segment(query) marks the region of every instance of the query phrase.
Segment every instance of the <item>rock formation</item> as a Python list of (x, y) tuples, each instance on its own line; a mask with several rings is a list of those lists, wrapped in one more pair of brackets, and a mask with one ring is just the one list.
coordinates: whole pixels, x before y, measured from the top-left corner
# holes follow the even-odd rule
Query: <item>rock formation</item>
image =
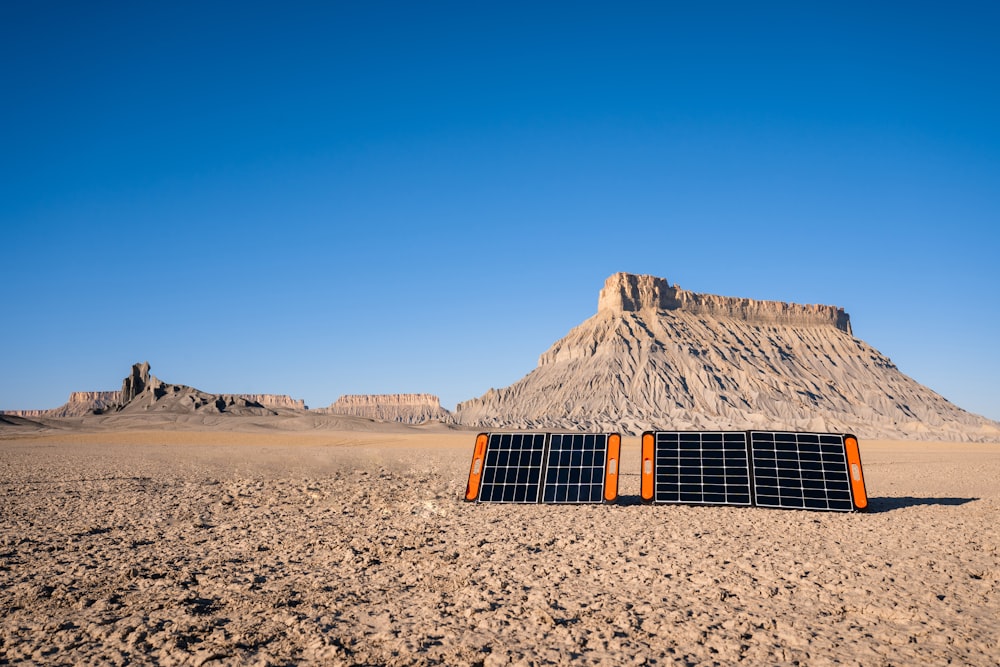
[[(126, 402), (122, 400), (122, 391), (77, 391), (71, 393), (68, 402), (57, 408), (47, 409), (0, 411), (1, 413), (25, 417), (79, 417), (94, 414), (101, 414), (109, 410), (116, 410), (123, 407)], [(274, 409), (304, 411), (308, 409), (303, 399), (294, 399), (286, 395), (258, 394), (241, 394), (237, 395), (217, 395), (224, 399), (224, 405), (234, 404), (242, 399), (248, 407), (256, 404), (262, 407)], [(125, 381), (131, 388), (136, 386), (133, 382), (134, 377), (130, 375)], [(143, 392), (139, 391), (132, 396), (131, 401), (141, 396)], [(195, 402), (200, 407), (214, 401)], [(143, 385), (149, 382), (147, 378)], [(171, 392), (164, 392), (165, 396)]]
[(19, 410), (0, 410), (0, 415), (27, 419), (45, 416), (48, 411), (39, 409), (21, 409)]
[(79, 417), (101, 412), (109, 407), (118, 405), (121, 401), (121, 391), (73, 391), (66, 403), (56, 408), (46, 409), (3, 411), (4, 414), (13, 414), (24, 417)]
[(783, 429), (852, 432), (863, 438), (912, 438), (958, 440), (1000, 440), (1000, 424), (967, 412), (900, 372), (890, 359), (851, 335), (850, 318), (841, 308), (726, 297), (688, 292), (660, 278), (621, 273), (610, 276), (600, 294), (597, 312), (542, 354), (537, 368), (515, 384), (459, 404), (454, 417), (459, 423), (486, 428), (541, 428), (618, 430), (634, 434), (646, 429)]
[(186, 414), (190, 413), (244, 415), (275, 415), (288, 404), (297, 409), (300, 404), (304, 410), (304, 403), (285, 396), (263, 395), (211, 394), (188, 386), (165, 383), (151, 374), (148, 362), (134, 364), (129, 375), (123, 381), (120, 401), (117, 405), (109, 406), (108, 410), (127, 413), (148, 412)]
[(44, 416), (53, 417), (77, 417), (102, 412), (110, 407), (121, 404), (121, 391), (76, 391), (71, 393), (66, 404), (57, 408), (45, 411)]
[(609, 311), (613, 314), (628, 312), (682, 311), (693, 314), (737, 319), (758, 324), (781, 324), (799, 326), (832, 326), (848, 334), (852, 333), (849, 317), (842, 308), (823, 305), (803, 305), (773, 301), (762, 301), (745, 298), (729, 297), (689, 292), (676, 285), (671, 286), (666, 279), (645, 275), (618, 273), (609, 278), (600, 293), (598, 303), (598, 311)]
[(450, 422), (452, 418), (450, 413), (440, 406), (439, 397), (429, 394), (387, 394), (383, 395), (344, 395), (339, 398), (324, 411), (331, 414), (355, 416), (382, 421), (388, 421), (412, 424), (434, 421)]
[(303, 399), (294, 399), (287, 395), (261, 394), (241, 394), (238, 396), (248, 401), (258, 403), (266, 407), (291, 410), (308, 410)]
[(121, 391), (120, 404), (123, 405), (127, 404), (143, 392), (149, 384), (150, 380), (150, 366), (148, 362), (133, 364), (130, 375), (124, 378)]

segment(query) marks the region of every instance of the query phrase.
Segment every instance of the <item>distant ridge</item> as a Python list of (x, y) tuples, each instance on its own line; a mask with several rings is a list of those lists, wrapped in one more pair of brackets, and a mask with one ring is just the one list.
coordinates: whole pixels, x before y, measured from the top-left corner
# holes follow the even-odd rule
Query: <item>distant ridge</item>
[(130, 375), (123, 380), (119, 403), (108, 407), (104, 412), (128, 413), (147, 412), (160, 412), (186, 414), (197, 412), (205, 414), (253, 415), (257, 416), (278, 414), (274, 408), (265, 406), (257, 400), (236, 394), (212, 394), (184, 385), (166, 383), (151, 375), (149, 362), (133, 365)]
[(513, 385), (458, 404), (454, 417), (459, 424), (488, 428), (618, 429), (633, 435), (647, 429), (746, 429), (753, 428), (853, 432), (864, 438), (893, 438), (1000, 441), (1000, 424), (963, 410), (901, 372), (890, 359), (852, 335), (849, 315), (841, 308), (691, 293), (654, 276), (617, 273), (608, 278), (598, 298), (598, 313), (575, 328), (540, 356), (537, 368)]
[[(862, 438), (1000, 442), (1000, 424), (962, 409), (902, 373), (889, 358), (852, 335), (850, 318), (843, 308), (694, 293), (670, 284), (662, 277), (617, 273), (608, 278), (600, 292), (597, 312), (540, 355), (537, 368), (505, 389), (491, 389), (483, 396), (460, 403), (452, 414), (432, 394), (343, 395), (326, 409), (309, 410), (302, 400), (274, 394), (213, 394), (153, 377), (148, 362), (134, 364), (118, 391), (71, 392), (69, 400), (57, 409), (0, 411), (0, 427), (13, 429), (111, 427), (117, 424), (163, 423), (219, 425), (241, 429), (253, 421), (254, 428), (390, 428), (454, 427), (619, 431), (634, 435), (646, 429), (746, 430), (747, 428), (853, 432)], [(238, 428), (229, 416), (247, 416)]]
[(449, 423), (453, 421), (451, 414), (441, 406), (438, 396), (423, 393), (419, 394), (348, 395), (341, 396), (323, 412), (332, 414), (356, 416), (377, 420), (413, 424), (418, 424), (430, 421)]
[(211, 394), (183, 385), (168, 384), (151, 375), (149, 362), (133, 364), (129, 375), (123, 380), (122, 390), (109, 391), (72, 391), (66, 404), (52, 409), (2, 411), (1, 414), (30, 418), (58, 418), (79, 417), (110, 412), (133, 412), (139, 409), (156, 412), (192, 412), (240, 414), (276, 414), (275, 410), (308, 410), (303, 399), (293, 399), (286, 395), (262, 394)]
[[(0, 415), (23, 419), (86, 418), (90, 416), (134, 416), (142, 414), (188, 416), (206, 415), (235, 416), (302, 416), (306, 414), (357, 417), (370, 421), (379, 421), (403, 424), (422, 424), (427, 422), (454, 423), (451, 414), (441, 406), (437, 395), (423, 394), (344, 395), (326, 409), (310, 410), (303, 400), (275, 394), (212, 394), (184, 385), (167, 383), (152, 375), (149, 362), (135, 363), (122, 382), (122, 389), (112, 391), (73, 391), (67, 403), (55, 409), (0, 411)], [(19, 421), (6, 420), (6, 425), (23, 424)], [(339, 424), (350, 423), (342, 420), (330, 422)]]

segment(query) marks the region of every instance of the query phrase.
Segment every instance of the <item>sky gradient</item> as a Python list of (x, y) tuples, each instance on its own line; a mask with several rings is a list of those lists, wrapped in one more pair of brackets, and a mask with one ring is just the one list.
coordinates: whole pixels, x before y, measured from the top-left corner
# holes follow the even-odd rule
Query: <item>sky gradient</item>
[(697, 292), (845, 307), (856, 335), (889, 356), (902, 371), (967, 410), (1000, 420), (1000, 297), (1000, 14), (987, 3), (714, 3), (684, 9), (667, 3), (161, 3), (63, 3), (42, 1), (0, 4), (0, 214), (4, 305), (0, 312), (0, 409), (55, 408), (74, 390), (118, 389), (132, 362), (148, 360), (158, 378), (216, 393), (285, 393), (320, 408), (346, 393), (434, 393), (446, 408), (522, 378), (550, 345), (594, 312), (604, 279), (616, 271), (654, 274)]

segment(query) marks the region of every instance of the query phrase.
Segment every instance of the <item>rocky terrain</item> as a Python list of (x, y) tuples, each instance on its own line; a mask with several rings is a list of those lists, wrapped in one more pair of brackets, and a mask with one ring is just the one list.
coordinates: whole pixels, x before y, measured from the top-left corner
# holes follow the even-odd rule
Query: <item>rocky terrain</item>
[(325, 412), (333, 414), (357, 416), (376, 420), (415, 424), (431, 421), (451, 422), (452, 418), (451, 414), (441, 406), (439, 397), (429, 394), (386, 394), (384, 395), (344, 395), (328, 407)]
[(754, 428), (854, 432), (862, 438), (1000, 440), (1000, 424), (959, 408), (900, 371), (890, 359), (851, 334), (850, 318), (841, 308), (704, 295), (685, 291), (661, 278), (620, 273), (609, 277), (600, 295), (597, 314), (575, 328), (540, 356), (538, 367), (517, 383), (458, 405), (455, 417), (460, 424), (489, 428), (588, 428), (636, 433), (646, 429), (747, 429)]
[[(475, 435), (437, 432), (414, 435), (415, 427), (380, 423), (381, 433), (317, 433), (143, 430), (0, 438), (0, 665), (453, 665), (457, 666), (544, 665), (994, 665), (999, 664), (1000, 572), (997, 568), (1000, 452), (993, 444), (862, 442), (871, 512), (859, 514), (702, 506), (647, 506), (639, 502), (639, 474), (623, 475), (618, 504), (609, 505), (495, 505), (462, 502)], [(639, 439), (624, 439), (621, 470), (639, 472)]]

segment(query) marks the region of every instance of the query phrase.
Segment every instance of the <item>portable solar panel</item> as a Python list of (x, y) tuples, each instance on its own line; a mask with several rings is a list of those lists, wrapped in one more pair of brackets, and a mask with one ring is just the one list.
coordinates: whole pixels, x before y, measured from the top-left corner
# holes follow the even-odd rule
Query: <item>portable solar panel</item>
[(654, 434), (655, 445), (653, 502), (676, 503), (751, 505), (749, 470), (747, 455), (747, 434), (743, 432), (658, 432)]
[[(848, 449), (845, 445), (846, 436), (835, 434), (751, 431), (750, 440), (754, 487), (757, 505), (765, 507), (842, 511), (854, 511), (856, 507), (852, 482), (852, 468), (848, 461)], [(860, 457), (855, 471), (860, 477)]]
[(867, 508), (867, 502), (857, 438), (848, 434), (778, 432), (774, 431), (724, 432), (660, 432), (644, 432), (642, 439), (641, 495), (644, 502), (659, 503), (748, 505), (766, 507), (850, 512)]
[(466, 494), (467, 501), (515, 503), (598, 503), (615, 501), (617, 494), (620, 435), (613, 434), (484, 433), (477, 436)]

